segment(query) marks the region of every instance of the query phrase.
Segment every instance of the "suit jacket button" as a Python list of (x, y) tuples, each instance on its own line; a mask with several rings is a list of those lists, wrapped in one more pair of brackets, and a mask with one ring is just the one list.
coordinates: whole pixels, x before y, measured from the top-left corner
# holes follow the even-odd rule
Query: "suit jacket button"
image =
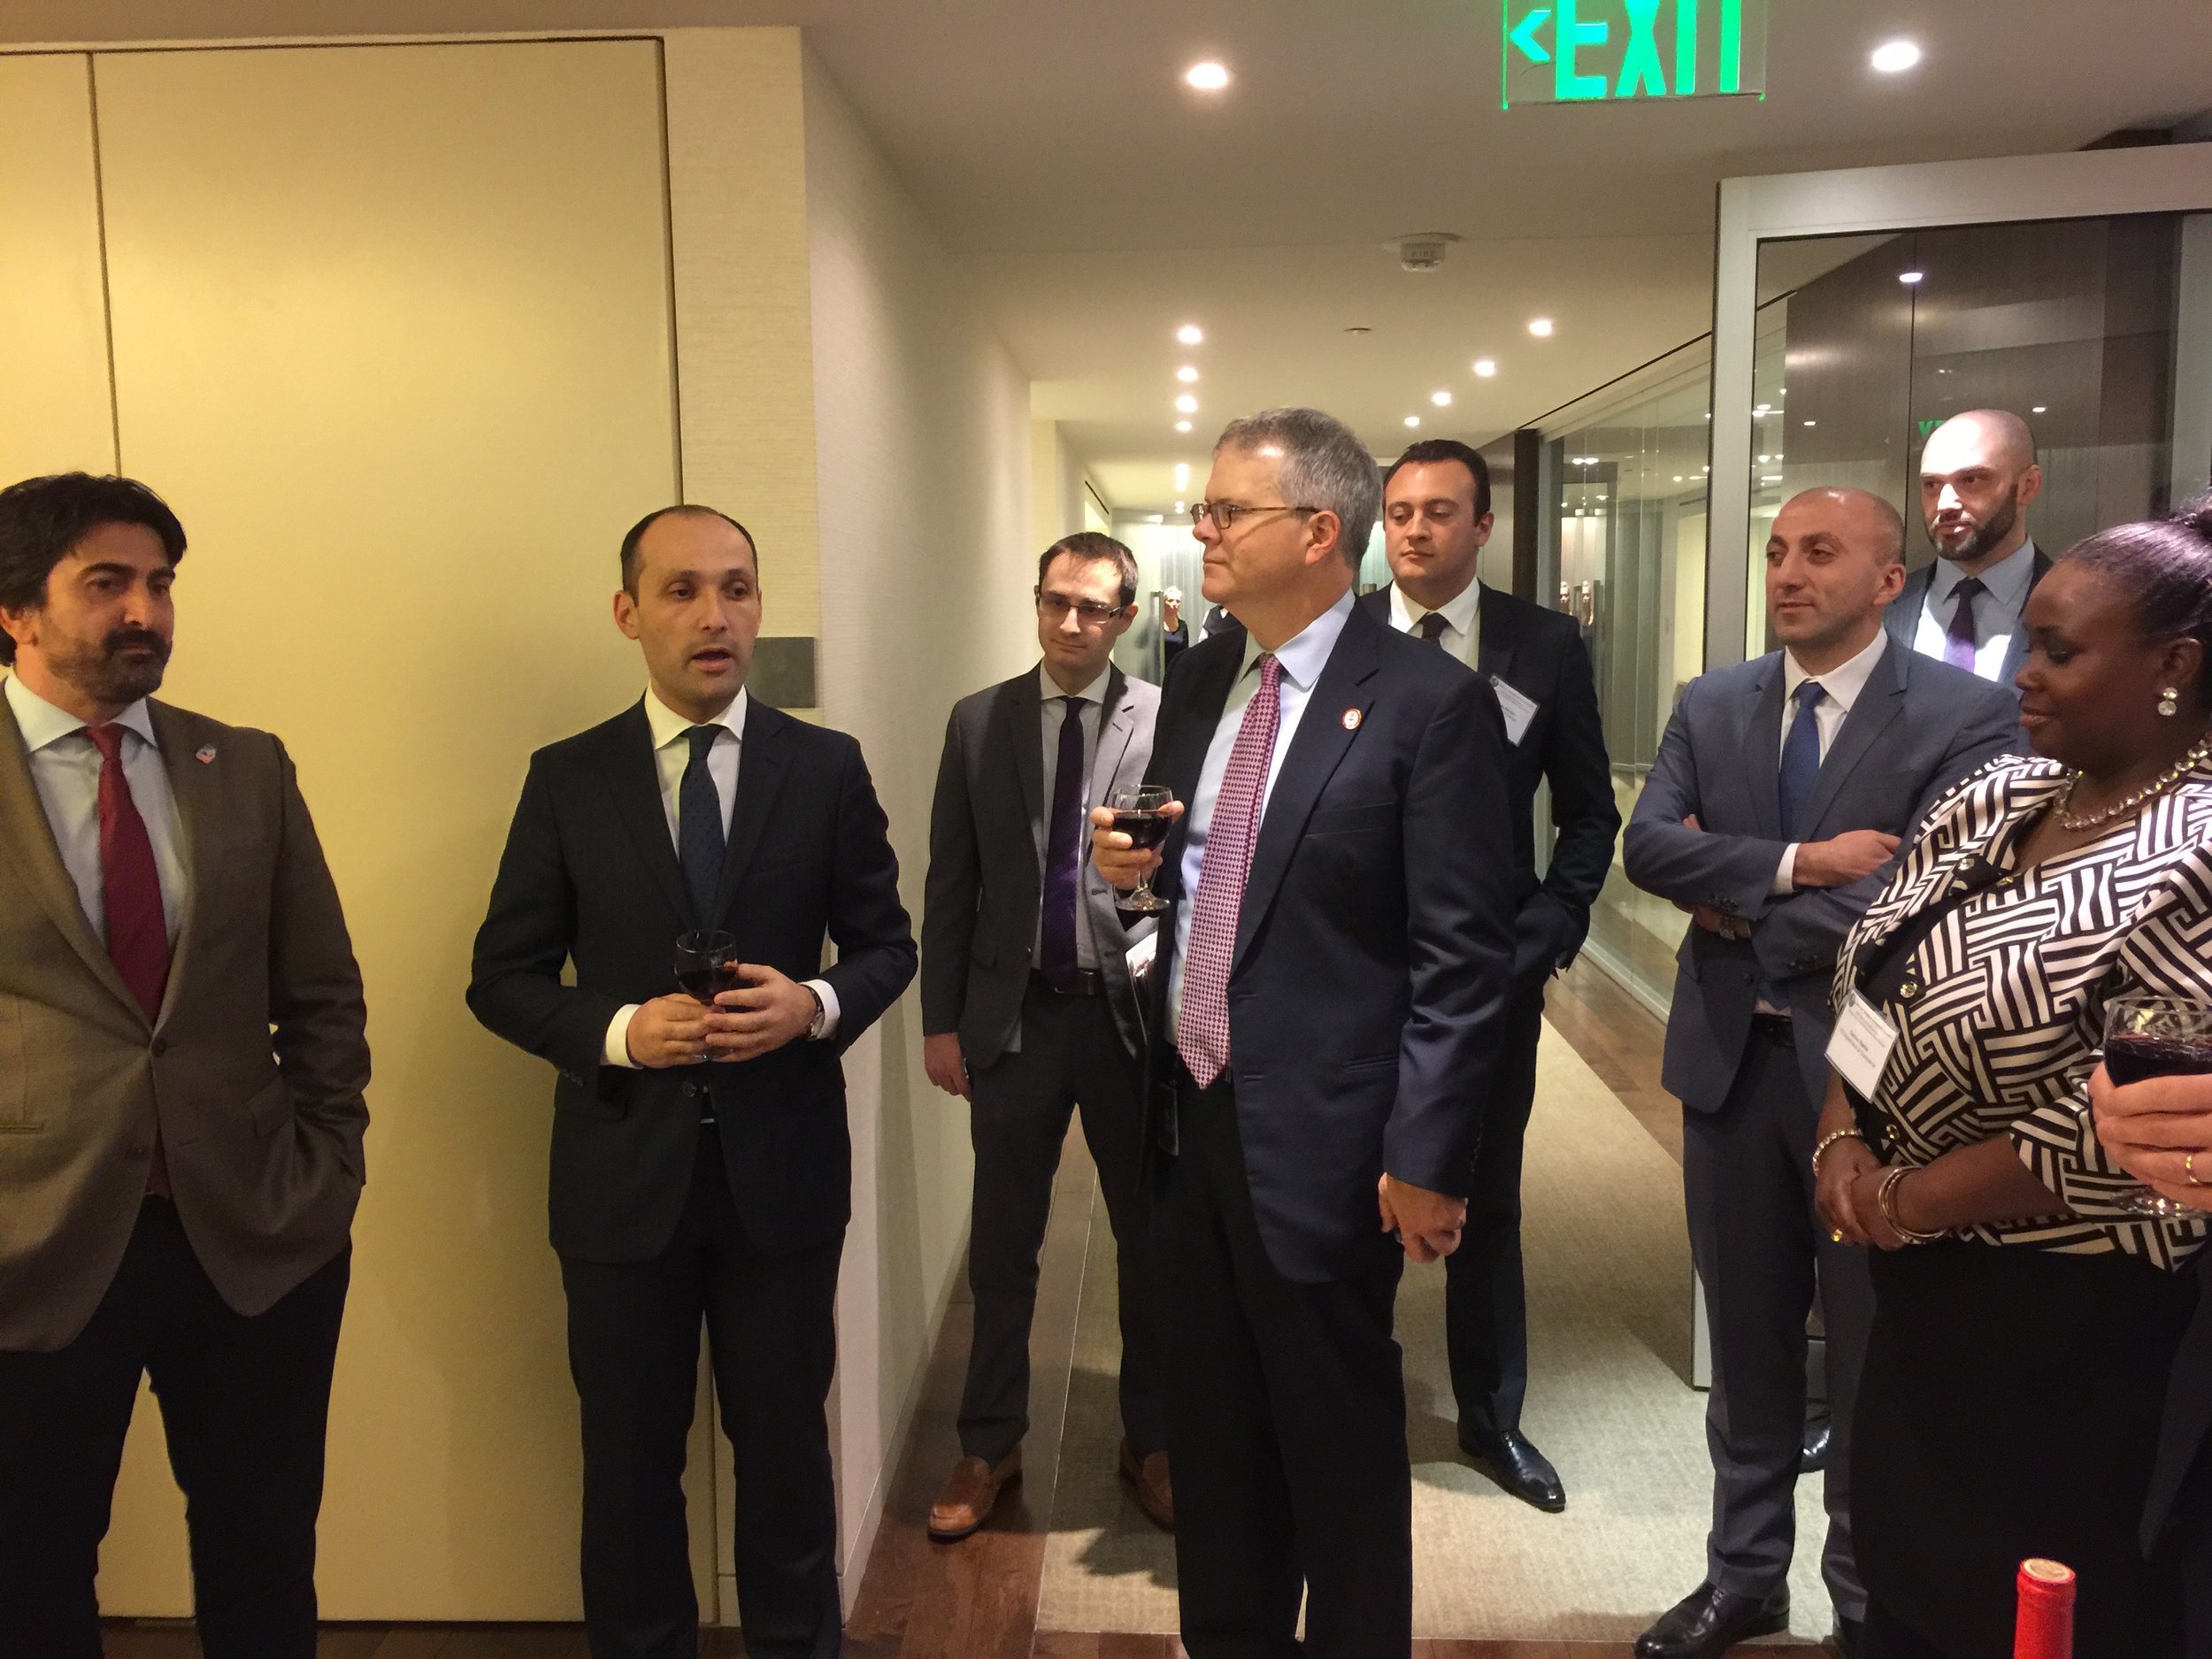
[(150, 1052), (154, 1057), (158, 1058), (165, 1056), (169, 1048), (165, 1038), (156, 1037), (150, 1046)]
[(1900, 985), (1898, 994), (1901, 999), (1908, 1002), (1916, 998), (1920, 994), (1921, 987), (1916, 982), (1909, 979)]
[(150, 1145), (134, 1145), (129, 1148), (128, 1156), (134, 1161), (150, 1161), (151, 1156), (151, 1148)]

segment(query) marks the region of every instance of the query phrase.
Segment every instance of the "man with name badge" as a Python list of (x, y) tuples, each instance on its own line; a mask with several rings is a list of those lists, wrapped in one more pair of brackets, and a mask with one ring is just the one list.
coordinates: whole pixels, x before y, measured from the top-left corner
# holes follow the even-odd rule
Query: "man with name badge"
[(1793, 496), (1776, 517), (1766, 550), (1766, 594), (1778, 652), (1699, 676), (1683, 692), (1624, 838), (1629, 879), (1690, 913), (1666, 1037), (1663, 1080), (1684, 1105), (1684, 1181), (1693, 1256), (1705, 1294), (1714, 1370), (1706, 1424), (1717, 1486), (1704, 1582), (1638, 1639), (1637, 1659), (1715, 1659), (1738, 1640), (1785, 1629), (1807, 1394), (1807, 1319), (1817, 1293), (1824, 1318), (1833, 1444), (1824, 1472), (1829, 1530), (1823, 1563), (1841, 1647), (1850, 1654), (1866, 1607), (1851, 1548), (1848, 1506), (1850, 1409), (1872, 1307), (1863, 1251), (1833, 1240), (1815, 1217), (1815, 1127), (1826, 1087), (1833, 964), (1845, 933), (1887, 879), (1900, 843), (1941, 791), (2017, 741), (2016, 706), (2010, 691), (1901, 647), (1884, 631), (1884, 611), (1903, 582), (1904, 522), (1889, 503), (1860, 489), (1822, 488)]
[[(1477, 578), (1477, 563), (1494, 526), (1488, 465), (1471, 447), (1447, 438), (1413, 444), (1385, 474), (1385, 544), (1394, 583), (1361, 600), (1371, 614), (1481, 673), (1491, 683), (1505, 721), (1517, 901), (1514, 999), (1486, 1110), (1470, 1188), (1468, 1220), (1459, 1249), (1447, 1259), (1446, 1338), (1462, 1448), (1511, 1494), (1546, 1512), (1563, 1509), (1566, 1493), (1553, 1465), (1520, 1429), (1529, 1357), (1520, 1228), (1523, 1144), (1534, 1098), (1546, 984), (1572, 961), (1588, 931), (1589, 911), (1609, 872), (1620, 823), (1590, 659), (1573, 618), (1488, 587)], [(1533, 806), (1539, 786), (1549, 780), (1553, 838), (1546, 875), (1536, 875)]]

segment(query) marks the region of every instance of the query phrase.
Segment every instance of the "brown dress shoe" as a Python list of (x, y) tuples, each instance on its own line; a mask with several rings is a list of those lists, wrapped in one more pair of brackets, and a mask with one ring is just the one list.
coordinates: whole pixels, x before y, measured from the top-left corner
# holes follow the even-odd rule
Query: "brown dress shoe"
[(1021, 1460), (1018, 1447), (995, 1467), (987, 1464), (979, 1456), (963, 1456), (954, 1467), (931, 1509), (928, 1523), (929, 1536), (938, 1541), (956, 1541), (978, 1531), (990, 1517), (1002, 1489), (1021, 1477)]
[(1119, 1476), (1131, 1488), (1136, 1502), (1145, 1516), (1164, 1531), (1173, 1532), (1175, 1525), (1173, 1502), (1167, 1454), (1156, 1450), (1139, 1461), (1127, 1438), (1122, 1439), (1119, 1448)]

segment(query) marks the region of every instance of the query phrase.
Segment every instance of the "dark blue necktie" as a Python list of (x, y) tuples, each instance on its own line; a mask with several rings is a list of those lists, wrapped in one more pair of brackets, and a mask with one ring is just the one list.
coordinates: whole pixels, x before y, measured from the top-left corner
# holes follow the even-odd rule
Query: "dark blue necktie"
[(1797, 710), (1783, 745), (1778, 781), (1781, 833), (1785, 841), (1802, 840), (1803, 815), (1814, 791), (1821, 763), (1819, 733), (1815, 711), (1825, 693), (1817, 680), (1808, 680), (1801, 683), (1794, 695)]
[(1055, 988), (1072, 988), (1079, 964), (1076, 934), (1083, 823), (1084, 699), (1067, 696), (1059, 734), (1053, 798), (1048, 828), (1041, 914), (1040, 968)]
[(680, 782), (678, 843), (680, 865), (695, 908), (696, 918), (703, 926), (711, 927), (715, 921), (714, 906), (726, 848), (723, 809), (709, 764), (709, 754), (724, 726), (695, 725), (686, 733), (691, 753)]

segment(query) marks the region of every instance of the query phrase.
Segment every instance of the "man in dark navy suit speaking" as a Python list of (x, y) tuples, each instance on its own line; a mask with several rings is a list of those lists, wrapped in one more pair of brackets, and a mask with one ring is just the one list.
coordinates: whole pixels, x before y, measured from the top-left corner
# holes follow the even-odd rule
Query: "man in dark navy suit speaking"
[(1448, 1256), (1459, 1239), (1486, 1078), (1507, 1024), (1517, 907), (1504, 727), (1490, 683), (1355, 607), (1351, 586), (1381, 502), (1374, 459), (1354, 433), (1318, 411), (1274, 410), (1233, 423), (1218, 442), (1207, 498), (1194, 508), (1208, 601), (1230, 608), (1243, 626), (1186, 651), (1164, 686), (1150, 774), (1186, 805), (1162, 853), (1141, 853), (1095, 813), (1094, 860), (1123, 891), (1157, 868), (1157, 893), (1171, 900), (1152, 972), (1148, 1100), (1155, 1258), (1161, 1265), (1183, 1640), (1192, 1659), (1405, 1659), (1411, 1642), (1410, 1486), (1401, 1358), (1391, 1322), (1402, 1263)]

